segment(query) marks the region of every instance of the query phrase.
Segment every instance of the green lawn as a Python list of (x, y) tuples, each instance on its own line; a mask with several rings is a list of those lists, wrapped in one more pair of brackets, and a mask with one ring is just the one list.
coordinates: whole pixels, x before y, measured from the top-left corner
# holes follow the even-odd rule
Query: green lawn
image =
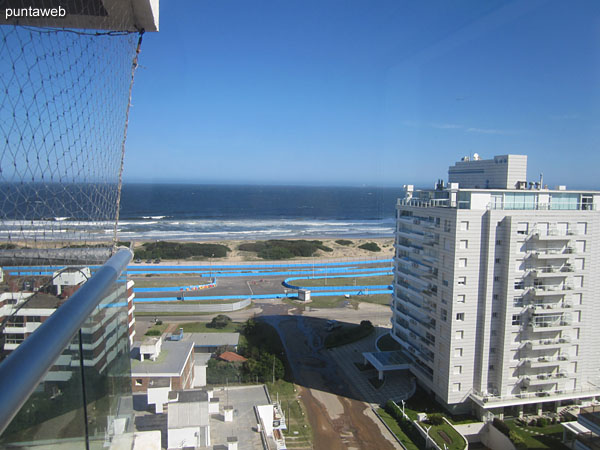
[(239, 332), (239, 328), (243, 324), (239, 322), (233, 322), (229, 323), (226, 327), (220, 329), (207, 327), (208, 322), (190, 322), (181, 324), (177, 327), (183, 328), (184, 332), (210, 333), (229, 332)]
[[(159, 336), (163, 334), (168, 325), (169, 324), (164, 323), (160, 324), (162, 325), (157, 325), (155, 324), (153, 325), (147, 330), (146, 335), (151, 336), (152, 336), (154, 331), (159, 331), (157, 332), (161, 333), (154, 336)], [(150, 332), (150, 334), (147, 333)]]
[(311, 302), (307, 303), (297, 301), (289, 299), (284, 299), (284, 302), (294, 306), (302, 308), (306, 306), (313, 308), (330, 308), (341, 307), (347, 302), (356, 309), (359, 303), (364, 302), (385, 305), (390, 305), (390, 294), (378, 294), (374, 295), (369, 295), (351, 296), (349, 299), (342, 295), (338, 296), (311, 296)]
[[(562, 444), (563, 426), (558, 424), (549, 425), (545, 427), (529, 426), (519, 427), (515, 420), (504, 421), (511, 431), (513, 431), (523, 438), (526, 444), (528, 449), (549, 449), (566, 450), (569, 448)], [(531, 434), (534, 433), (541, 433), (541, 435)]]
[(383, 409), (379, 408), (377, 412), (392, 431), (398, 438), (406, 448), (408, 450), (419, 450), (419, 447), (413, 443), (413, 442), (403, 431), (398, 424), (395, 419), (391, 416)]
[(199, 277), (201, 276), (186, 277), (171, 275), (162, 276), (149, 277), (130, 277), (135, 283), (135, 287), (141, 288), (152, 287), (166, 287), (189, 286), (208, 284), (210, 282), (209, 278)]
[(292, 284), (309, 287), (320, 286), (358, 286), (381, 285), (391, 285), (393, 281), (393, 275), (387, 276), (361, 277), (350, 277), (352, 278), (339, 277), (307, 279), (302, 279), (294, 280), (290, 283)]
[(284, 433), (286, 440), (287, 448), (311, 448), (312, 440), (312, 431), (302, 404), (298, 398), (297, 390), (294, 384), (280, 379), (274, 383), (268, 382), (266, 385), (272, 400), (274, 401), (278, 398), (287, 421), (288, 428)]
[[(429, 432), (429, 436), (437, 443), (440, 448), (444, 448), (445, 444), (449, 450), (464, 450), (466, 443), (460, 434), (451, 426), (445, 422), (443, 424), (436, 426), (432, 426)], [(448, 437), (451, 442), (447, 442), (442, 436), (442, 432)]]
[(422, 388), (418, 387), (415, 393), (411, 398), (406, 401), (405, 413), (412, 419), (416, 421), (418, 412), (433, 413), (440, 413), (450, 421), (453, 425), (479, 422), (476, 418), (469, 415), (451, 415), (435, 400), (433, 396), (427, 393)]

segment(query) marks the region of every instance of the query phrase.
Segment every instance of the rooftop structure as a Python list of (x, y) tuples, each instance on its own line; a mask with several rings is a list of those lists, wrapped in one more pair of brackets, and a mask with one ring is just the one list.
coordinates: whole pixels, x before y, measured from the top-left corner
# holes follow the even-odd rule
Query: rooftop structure
[(449, 168), (449, 184), (438, 182), (434, 190), (418, 190), (406, 185), (406, 196), (397, 203), (397, 217), (392, 336), (402, 345), (411, 362), (410, 367), (421, 383), (451, 410), (471, 410), (483, 418), (489, 412), (502, 415), (504, 408), (532, 408), (536, 411), (549, 402), (556, 406), (600, 395), (600, 385), (597, 379), (600, 363), (594, 356), (594, 343), (598, 342), (600, 314), (593, 305), (600, 301), (597, 260), (600, 256), (600, 191), (567, 191), (564, 185), (550, 190), (541, 181), (528, 183), (526, 176), (526, 155), (502, 155), (489, 160), (465, 159)]
[(240, 333), (185, 333), (182, 339), (185, 341), (194, 341), (196, 351), (203, 351), (214, 352), (218, 347), (228, 346), (236, 349), (238, 348)]
[[(159, 353), (153, 355), (154, 359), (141, 358), (140, 349), (144, 347), (144, 344), (135, 343), (132, 352), (131, 368), (132, 388), (134, 393), (139, 392), (146, 392), (152, 383), (160, 379), (169, 379), (173, 390), (189, 389), (193, 386), (194, 372), (194, 357), (193, 350), (194, 346), (193, 342), (161, 340), (163, 338), (158, 338), (146, 344), (154, 350), (159, 349)], [(157, 341), (161, 341), (160, 346)]]

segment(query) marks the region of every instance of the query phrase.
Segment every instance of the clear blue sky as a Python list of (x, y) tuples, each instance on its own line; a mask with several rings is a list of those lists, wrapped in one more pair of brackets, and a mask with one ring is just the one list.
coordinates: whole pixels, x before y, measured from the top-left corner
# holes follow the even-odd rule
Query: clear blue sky
[(542, 170), (548, 183), (600, 188), (600, 1), (404, 1), (302, 0), (298, 1), (162, 0), (159, 33), (145, 35), (134, 91), (126, 160), (125, 181), (221, 183), (371, 185), (432, 184), (438, 177), (447, 178), (447, 167), (462, 156), (477, 152), (485, 158), (507, 153), (529, 154), (529, 177), (536, 180)]

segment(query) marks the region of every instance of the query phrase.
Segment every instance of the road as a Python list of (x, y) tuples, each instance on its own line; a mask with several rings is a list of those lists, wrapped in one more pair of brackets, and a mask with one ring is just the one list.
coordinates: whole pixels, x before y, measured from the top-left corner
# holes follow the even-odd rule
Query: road
[[(391, 312), (389, 306), (366, 303), (360, 303), (357, 310), (352, 307), (308, 309), (304, 311), (278, 299), (254, 300), (254, 306), (246, 310), (227, 313), (234, 321), (241, 322), (253, 317), (260, 317), (277, 328), (285, 347), (299, 392), (313, 431), (313, 448), (318, 450), (367, 449), (385, 450), (401, 448), (372, 412), (369, 406), (351, 388), (352, 380), (346, 379), (345, 374), (339, 371), (335, 362), (324, 348), (325, 322), (329, 319), (350, 323), (359, 323), (363, 320), (371, 320), (375, 326), (389, 327)], [(249, 277), (220, 278), (218, 288), (198, 292), (198, 296), (207, 295), (265, 294), (284, 291), (281, 283), (285, 276), (265, 276)], [(214, 315), (160, 317), (166, 322), (210, 321)], [(141, 337), (154, 320), (154, 316), (137, 316), (136, 321), (136, 334)]]
[[(347, 380), (324, 348), (325, 326), (326, 319), (315, 317), (306, 317), (302, 315), (281, 315), (276, 305), (265, 308), (262, 318), (277, 328), (284, 344), (296, 384), (300, 385), (300, 394), (313, 431), (313, 445), (316, 450), (366, 449), (379, 449), (383, 450), (399, 448), (397, 443), (381, 425), (370, 409), (369, 405), (357, 398), (350, 386), (351, 380)], [(353, 311), (355, 323), (363, 315), (358, 311)]]

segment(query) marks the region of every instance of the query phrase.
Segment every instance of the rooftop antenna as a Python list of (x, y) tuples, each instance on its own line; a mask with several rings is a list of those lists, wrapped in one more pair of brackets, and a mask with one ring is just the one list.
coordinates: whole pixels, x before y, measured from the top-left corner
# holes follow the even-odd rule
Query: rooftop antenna
[(540, 173), (540, 190), (543, 186), (543, 173), (544, 172)]

